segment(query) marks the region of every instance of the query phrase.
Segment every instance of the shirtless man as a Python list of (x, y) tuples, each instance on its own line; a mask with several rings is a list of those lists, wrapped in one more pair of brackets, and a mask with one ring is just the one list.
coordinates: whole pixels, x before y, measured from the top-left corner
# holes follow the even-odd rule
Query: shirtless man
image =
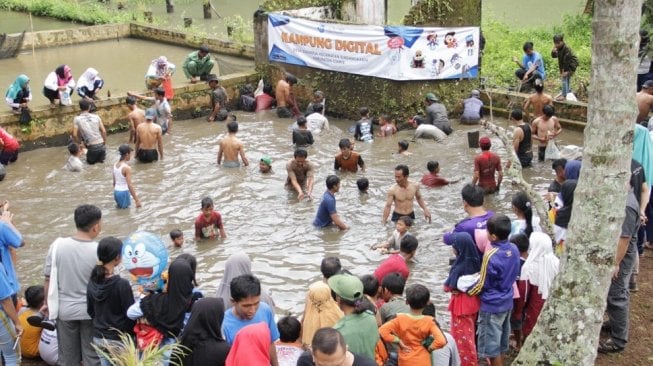
[(543, 113), (543, 109), (542, 111), (544, 105), (553, 105), (553, 100), (552, 96), (543, 92), (544, 87), (541, 79), (535, 79), (534, 85), (535, 93), (531, 94), (526, 100), (523, 106), (523, 109), (525, 116), (524, 120), (530, 123), (529, 108), (532, 104), (533, 108), (533, 112), (534, 118), (542, 117)]
[(284, 79), (279, 80), (276, 86), (275, 93), (276, 98), (277, 102), (277, 113), (278, 117), (283, 118), (288, 118), (293, 117), (297, 108), (294, 104), (294, 101), (292, 95), (292, 86), (297, 83), (297, 79), (293, 74), (287, 73)]
[[(286, 168), (288, 175), (286, 182), (286, 188), (295, 190), (298, 195), (298, 199), (300, 200), (306, 197), (310, 200), (311, 199), (314, 182), (314, 172), (315, 170), (313, 164), (307, 160), (307, 151), (302, 149), (297, 149), (294, 153), (294, 158), (289, 161), (286, 165)], [(306, 194), (305, 194), (302, 187), (306, 187)]]
[(143, 163), (149, 163), (163, 158), (162, 128), (157, 124), (153, 123), (157, 111), (150, 107), (145, 113), (145, 122), (138, 125), (135, 138), (136, 158)]
[(416, 200), (418, 204), (422, 209), (426, 220), (431, 223), (431, 214), (426, 205), (419, 191), (419, 184), (408, 180), (409, 172), (409, 168), (405, 165), (401, 164), (396, 166), (394, 173), (396, 184), (392, 186), (388, 192), (382, 219), (382, 224), (386, 224), (393, 202), (395, 206), (392, 216), (391, 221), (396, 222), (400, 216), (408, 216), (415, 219), (413, 204), (413, 200)]
[(136, 131), (139, 124), (145, 121), (145, 112), (136, 105), (136, 98), (132, 96), (127, 96), (126, 103), (130, 111), (128, 115), (130, 135), (129, 140), (130, 143), (136, 143)]
[(249, 162), (245, 154), (242, 142), (235, 136), (238, 130), (238, 124), (236, 121), (232, 121), (227, 124), (228, 134), (226, 138), (222, 139), (219, 143), (219, 149), (217, 159), (217, 164), (220, 165), (224, 155), (224, 167), (233, 168), (241, 167), (237, 156), (241, 156), (243, 166), (248, 166)]
[(531, 129), (532, 138), (538, 141), (538, 161), (544, 161), (546, 147), (549, 140), (554, 138), (562, 132), (561, 126), (558, 120), (554, 115), (554, 107), (550, 105), (545, 105), (543, 108), (543, 115), (535, 119), (532, 124)]
[(639, 112), (637, 119), (637, 124), (648, 120), (649, 113), (653, 108), (653, 80), (647, 80), (642, 86), (641, 91), (636, 94), (636, 100)]

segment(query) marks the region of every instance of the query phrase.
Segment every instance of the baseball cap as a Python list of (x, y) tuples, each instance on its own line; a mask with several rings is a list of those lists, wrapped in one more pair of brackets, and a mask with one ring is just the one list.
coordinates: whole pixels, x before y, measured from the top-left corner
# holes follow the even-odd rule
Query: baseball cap
[(150, 108), (145, 111), (145, 119), (153, 120), (155, 118), (156, 114), (155, 110), (152, 108)]
[(651, 88), (653, 88), (653, 80), (647, 80), (642, 86), (642, 88), (646, 89)]
[(353, 302), (363, 297), (364, 289), (363, 284), (359, 278), (352, 275), (340, 274), (332, 276), (328, 280), (328, 284), (331, 289), (339, 296), (343, 299), (349, 301)]
[(475, 89), (471, 91), (471, 96), (478, 97), (480, 97), (480, 91)]
[(121, 144), (118, 149), (120, 155), (125, 155), (133, 151), (132, 147), (128, 144)]
[(271, 166), (272, 161), (270, 157), (266, 156), (265, 156), (261, 158), (260, 161), (269, 166)]
[(490, 147), (491, 145), (491, 141), (489, 137), (485, 136), (479, 139), (479, 145), (482, 147)]
[(429, 92), (425, 94), (425, 99), (427, 100), (436, 102), (440, 100), (434, 95), (435, 94)]

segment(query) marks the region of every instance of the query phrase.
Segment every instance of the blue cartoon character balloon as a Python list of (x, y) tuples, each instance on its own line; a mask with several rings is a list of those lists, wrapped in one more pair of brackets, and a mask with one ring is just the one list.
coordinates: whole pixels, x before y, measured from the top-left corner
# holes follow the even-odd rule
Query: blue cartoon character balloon
[(162, 272), (166, 269), (168, 258), (168, 252), (162, 240), (157, 235), (143, 231), (138, 231), (130, 235), (123, 243), (122, 261), (124, 266), (132, 275), (135, 283), (141, 286), (143, 291), (155, 292), (163, 289), (163, 285)]

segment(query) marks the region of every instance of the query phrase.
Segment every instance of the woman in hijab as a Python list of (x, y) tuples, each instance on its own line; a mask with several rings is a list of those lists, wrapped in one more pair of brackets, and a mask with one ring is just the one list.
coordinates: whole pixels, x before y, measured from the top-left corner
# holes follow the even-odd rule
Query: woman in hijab
[(189, 349), (184, 351), (187, 353), (182, 360), (184, 366), (202, 366), (207, 365), (224, 366), (230, 348), (222, 336), (221, 330), (225, 309), (222, 299), (216, 298), (204, 298), (197, 301), (194, 305), (186, 328), (181, 337), (181, 344)]
[(314, 335), (317, 330), (324, 327), (333, 327), (344, 315), (331, 295), (331, 290), (325, 282), (316, 282), (309, 286), (303, 315), (302, 326), (302, 344), (306, 346), (310, 346)]
[(44, 82), (43, 94), (50, 102), (50, 107), (54, 109), (56, 100), (62, 101), (62, 95), (67, 93), (70, 97), (75, 86), (75, 81), (73, 78), (70, 67), (67, 65), (61, 65), (54, 70), (53, 72), (49, 73)]
[(29, 77), (24, 74), (20, 74), (9, 88), (6, 94), (6, 102), (13, 111), (17, 113), (23, 108), (27, 108), (27, 104), (31, 101), (32, 97), (31, 92), (29, 86)]
[(162, 86), (164, 79), (171, 78), (174, 73), (176, 69), (176, 66), (168, 61), (168, 59), (164, 56), (160, 56), (159, 58), (152, 60), (145, 77), (146, 88), (149, 90)]
[(269, 327), (264, 323), (256, 323), (242, 328), (237, 334), (226, 361), (226, 366), (239, 366), (243, 365), (252, 366), (269, 366), (271, 358), (269, 354), (276, 351), (275, 345), (271, 342), (271, 337)]
[(534, 232), (530, 237), (530, 245), (528, 258), (526, 260), (521, 271), (520, 280), (526, 281), (527, 285), (524, 301), (524, 311), (523, 336), (527, 337), (533, 329), (546, 300), (548, 298), (553, 281), (559, 270), (559, 259), (554, 255), (551, 239), (548, 235), (540, 232)]
[(554, 226), (554, 233), (556, 244), (559, 248), (563, 248), (567, 229), (571, 217), (575, 188), (576, 190), (577, 180), (566, 180), (561, 186), (561, 190), (558, 197), (562, 204), (562, 207), (558, 209), (555, 215)]
[[(251, 268), (251, 261), (248, 255), (244, 253), (237, 253), (230, 256), (225, 263), (225, 268), (223, 277), (217, 291), (217, 297), (223, 299), (226, 309), (232, 308), (230, 285), (232, 280), (237, 277), (246, 274), (253, 274)], [(261, 288), (261, 301), (265, 303), (274, 309), (275, 305), (272, 299), (265, 288)]]
[(88, 100), (92, 102), (99, 99), (99, 93), (105, 82), (99, 77), (99, 73), (96, 69), (92, 68), (88, 68), (79, 78), (78, 83), (77, 92), (79, 96)]
[(455, 340), (460, 354), (462, 365), (475, 364), (477, 357), (475, 338), (475, 322), (480, 306), (480, 299), (476, 296), (469, 296), (466, 292), (468, 288), (463, 288), (463, 281), (459, 281), (461, 277), (475, 274), (480, 272), (481, 264), (481, 258), (477, 248), (470, 234), (466, 232), (455, 232), (446, 236), (445, 244), (451, 245), (456, 255), (456, 259), (451, 267), (449, 276), (444, 283), (444, 292), (452, 292), (448, 308), (451, 314), (451, 334)]

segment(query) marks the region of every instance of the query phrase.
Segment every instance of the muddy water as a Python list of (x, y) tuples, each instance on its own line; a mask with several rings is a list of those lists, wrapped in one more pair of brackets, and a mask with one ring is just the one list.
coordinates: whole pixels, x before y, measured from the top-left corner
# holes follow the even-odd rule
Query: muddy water
[(9, 11), (0, 10), (0, 33), (19, 33), (24, 31), (31, 32), (33, 27), (33, 31), (40, 31), (58, 29), (64, 29), (80, 27), (82, 25), (71, 22), (60, 21), (52, 18), (32, 16), (32, 20), (31, 24), (29, 14)]
[[(187, 83), (182, 67), (187, 54), (195, 50), (189, 48), (170, 45), (163, 45), (153, 42), (130, 38), (118, 38), (112, 40), (89, 43), (82, 45), (74, 45), (36, 50), (35, 55), (30, 51), (19, 54), (17, 58), (0, 60), (0, 91), (3, 95), (19, 73), (24, 73), (30, 77), (30, 84), (33, 94), (33, 106), (42, 106), (48, 104), (48, 100), (42, 95), (43, 83), (47, 75), (61, 64), (68, 64), (72, 69), (73, 75), (76, 81), (89, 66), (98, 70), (105, 81), (105, 85), (100, 96), (105, 99), (109, 90), (113, 96), (123, 95), (129, 90), (141, 91), (145, 89), (144, 82), (145, 74), (152, 60), (163, 54), (178, 67), (173, 79), (173, 85), (181, 85)], [(221, 75), (253, 69), (253, 61), (224, 55), (217, 55), (218, 64)], [(72, 100), (78, 100), (76, 93)]]
[[(173, 257), (183, 252), (193, 253), (198, 259), (198, 281), (205, 294), (213, 295), (222, 276), (226, 258), (233, 253), (246, 252), (252, 257), (254, 271), (271, 290), (277, 305), (277, 314), (302, 312), (306, 286), (320, 276), (319, 263), (324, 256), (335, 255), (340, 257), (345, 268), (357, 275), (372, 273), (384, 257), (368, 249), (369, 245), (385, 240), (393, 230), (390, 224), (382, 226), (381, 219), (387, 189), (394, 183), (393, 167), (401, 162), (410, 166), (412, 179), (419, 180), (429, 159), (437, 159), (441, 163), (443, 175), (450, 178), (464, 177), (464, 181), (439, 189), (424, 189), (423, 194), (433, 217), (432, 224), (426, 223), (420, 209), (416, 209), (417, 219), (412, 231), (421, 242), (410, 281), (427, 284), (441, 314), (446, 318), (447, 295), (441, 291), (441, 284), (448, 274), (450, 249), (441, 243), (441, 235), (464, 217), (459, 193), (465, 181), (469, 181), (473, 170), (471, 161), (478, 151), (467, 148), (467, 134), (461, 127), (445, 142), (440, 145), (428, 140), (410, 144), (411, 157), (393, 157), (398, 140), (410, 138), (410, 131), (403, 131), (393, 137), (379, 138), (371, 144), (357, 143), (355, 148), (362, 153), (368, 168), (366, 172), (341, 174), (341, 191), (337, 195), (338, 212), (351, 229), (345, 232), (330, 229), (316, 230), (311, 225), (321, 197), (325, 190), (325, 178), (330, 174), (339, 139), (346, 137), (351, 121), (331, 121), (336, 128), (317, 136), (315, 146), (309, 149), (309, 160), (317, 165), (316, 182), (312, 201), (299, 201), (284, 189), (285, 163), (292, 155), (288, 120), (280, 121), (270, 113), (259, 115), (239, 113), (240, 135), (252, 164), (247, 168), (229, 169), (216, 167), (217, 141), (226, 131), (224, 124), (208, 123), (200, 119), (175, 122), (174, 135), (164, 137), (165, 160), (149, 165), (133, 163), (133, 181), (143, 204), (141, 209), (116, 210), (112, 195), (111, 166), (118, 158), (117, 146), (129, 139), (126, 133), (111, 135), (108, 140), (109, 158), (105, 164), (86, 166), (82, 173), (70, 173), (61, 169), (67, 158), (67, 150), (61, 147), (41, 149), (20, 154), (18, 163), (9, 166), (7, 178), (1, 183), (3, 198), (11, 201), (17, 225), (24, 235), (28, 245), (19, 251), (18, 270), (23, 287), (42, 282), (42, 266), (47, 248), (56, 237), (74, 233), (73, 210), (80, 203), (93, 203), (103, 210), (102, 236), (113, 235), (123, 238), (135, 230), (147, 230), (160, 235), (169, 243), (168, 232), (178, 227), (184, 231), (186, 243), (182, 249), (170, 249)], [(228, 239), (193, 243), (193, 222), (200, 210), (200, 201), (205, 196), (211, 196), (223, 217)], [(553, 176), (549, 164), (540, 164), (526, 173), (530, 181), (543, 191)], [(497, 196), (488, 198), (488, 207), (509, 214), (512, 190), (506, 184)], [(256, 164), (263, 154), (273, 158), (273, 175), (260, 175)], [(363, 176), (370, 180), (370, 194), (359, 195), (355, 180)], [(560, 138), (562, 143), (579, 143), (583, 135), (565, 131)]]

